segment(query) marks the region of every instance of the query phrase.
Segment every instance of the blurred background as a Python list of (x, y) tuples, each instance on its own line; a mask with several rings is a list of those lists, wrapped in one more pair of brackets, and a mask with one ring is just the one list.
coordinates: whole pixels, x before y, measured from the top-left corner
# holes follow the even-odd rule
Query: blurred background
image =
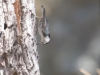
[[(46, 9), (48, 19), (50, 27), (51, 39), (50, 43), (46, 45), (38, 45), (39, 59), (39, 63), (40, 67), (41, 75), (91, 75), (100, 75), (100, 35), (100, 1), (98, 0), (35, 0), (36, 10), (36, 12), (37, 16), (41, 16), (42, 12), (41, 11), (41, 5), (45, 5), (44, 6)], [(38, 39), (37, 41), (39, 41)]]

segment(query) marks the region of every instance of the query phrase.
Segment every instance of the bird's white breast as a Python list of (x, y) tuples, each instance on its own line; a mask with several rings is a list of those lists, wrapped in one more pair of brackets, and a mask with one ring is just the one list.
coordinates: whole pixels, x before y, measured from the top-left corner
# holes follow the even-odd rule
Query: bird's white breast
[(43, 38), (45, 39), (44, 40), (47, 42), (51, 41), (49, 40), (51, 39), (47, 36)]

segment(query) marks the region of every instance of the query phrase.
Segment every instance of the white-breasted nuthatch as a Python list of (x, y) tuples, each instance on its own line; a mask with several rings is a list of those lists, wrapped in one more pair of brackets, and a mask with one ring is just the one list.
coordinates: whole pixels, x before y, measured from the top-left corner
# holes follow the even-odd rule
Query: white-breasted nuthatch
[(42, 6), (44, 5), (41, 6), (42, 10), (42, 16), (39, 21), (38, 24), (38, 31), (41, 38), (41, 42), (39, 43), (43, 44), (46, 44), (50, 42), (50, 38), (49, 27), (48, 20), (47, 20), (45, 8)]

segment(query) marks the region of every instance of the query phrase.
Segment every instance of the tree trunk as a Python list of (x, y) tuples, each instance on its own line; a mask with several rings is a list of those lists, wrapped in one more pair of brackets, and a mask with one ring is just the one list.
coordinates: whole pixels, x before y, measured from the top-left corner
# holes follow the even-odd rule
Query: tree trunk
[(35, 16), (35, 5), (34, 0), (4, 0), (0, 0), (0, 75), (40, 75), (38, 60), (38, 54), (36, 50), (37, 50), (37, 47), (36, 42), (37, 44), (36, 37), (36, 33)]

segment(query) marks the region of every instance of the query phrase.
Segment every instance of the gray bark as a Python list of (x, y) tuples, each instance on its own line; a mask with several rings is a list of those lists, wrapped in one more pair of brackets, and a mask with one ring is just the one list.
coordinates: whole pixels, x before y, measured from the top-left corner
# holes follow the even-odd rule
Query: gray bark
[(20, 0), (20, 6), (21, 12), (20, 10), (21, 14), (21, 19), (20, 26), (21, 24), (20, 31), (17, 26), (19, 25), (17, 24), (19, 24), (17, 19), (19, 18), (15, 16), (18, 14), (15, 14), (15, 10), (16, 10), (14, 7), (15, 0), (0, 0), (0, 75), (40, 75), (38, 60), (38, 54), (36, 50), (37, 50), (37, 47), (36, 42), (37, 44), (36, 37), (36, 33), (35, 35), (36, 31), (35, 18), (35, 5), (34, 0)]

